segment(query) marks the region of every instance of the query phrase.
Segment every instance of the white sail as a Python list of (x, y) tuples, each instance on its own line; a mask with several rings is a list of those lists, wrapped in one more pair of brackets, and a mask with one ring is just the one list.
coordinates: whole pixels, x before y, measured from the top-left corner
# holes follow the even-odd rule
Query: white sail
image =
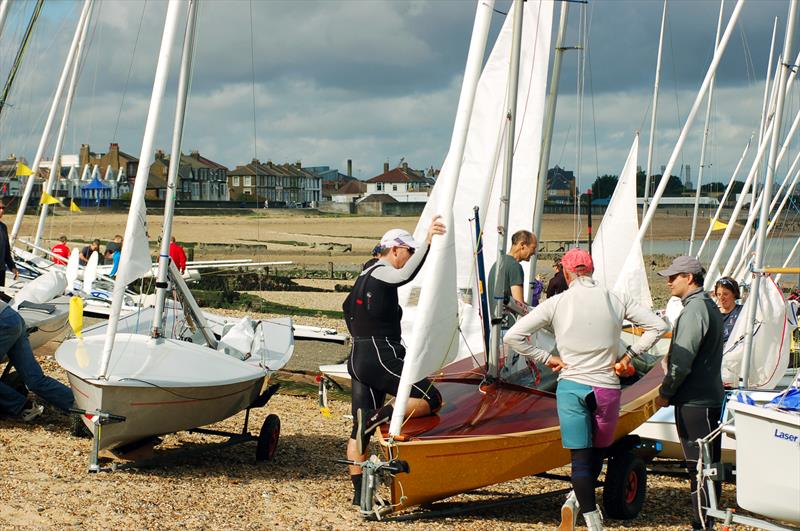
[[(414, 233), (415, 238), (423, 238), (433, 216), (442, 212), (447, 200), (440, 184), (450, 178), (458, 178), (458, 188), (452, 205), (453, 223), (448, 229), (454, 235), (457, 290), (463, 294), (472, 294), (459, 300), (460, 332), (459, 357), (484, 351), (483, 337), (478, 310), (477, 279), (474, 256), (475, 246), (474, 228), (471, 220), (474, 216), (473, 207), (478, 205), (485, 229), (483, 235), (485, 265), (487, 273), (495, 260), (498, 237), (496, 230), (499, 212), (498, 207), (503, 169), (499, 159), (505, 144), (504, 131), (508, 72), (512, 35), (511, 17), (507, 17), (481, 74), (478, 85), (460, 173), (456, 176), (452, 175), (454, 163), (449, 152), (433, 191), (420, 218)], [(553, 2), (548, 1), (539, 3), (527, 2), (524, 11), (516, 127), (516, 138), (510, 206), (509, 233), (525, 228), (530, 231), (539, 159), (553, 16)], [(400, 290), (400, 302), (404, 309), (403, 332), (406, 338), (413, 334), (412, 325), (417, 315), (415, 302), (423, 282), (431, 267), (429, 260), (415, 279)]]
[[(600, 282), (602, 286), (608, 289), (627, 293), (640, 303), (648, 307), (652, 307), (652, 300), (640, 244), (634, 245), (639, 228), (636, 199), (636, 175), (639, 138), (638, 132), (635, 137), (610, 202), (592, 245), (592, 255), (595, 267), (594, 278)], [(629, 253), (633, 253), (632, 258), (628, 259)]]
[[(746, 388), (772, 390), (784, 375), (789, 363), (789, 354), (792, 332), (798, 327), (798, 318), (787, 304), (780, 289), (770, 278), (764, 284), (758, 295), (758, 301), (753, 329), (753, 348), (749, 374), (749, 383), (744, 384)], [(731, 332), (723, 351), (722, 374), (723, 383), (735, 388), (739, 386), (739, 379), (744, 350), (744, 341), (747, 330), (748, 307), (756, 299), (749, 297), (745, 302), (740, 314)]]

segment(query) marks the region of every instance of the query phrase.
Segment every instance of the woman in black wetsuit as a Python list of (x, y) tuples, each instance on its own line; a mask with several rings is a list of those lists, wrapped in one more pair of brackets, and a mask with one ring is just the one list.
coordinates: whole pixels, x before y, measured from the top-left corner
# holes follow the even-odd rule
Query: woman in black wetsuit
[[(405, 348), (401, 339), (401, 326), (402, 310), (398, 302), (397, 288), (411, 281), (419, 271), (426, 258), (432, 236), (445, 234), (445, 226), (436, 215), (429, 228), (425, 242), (418, 242), (406, 231), (399, 229), (390, 230), (382, 238), (378, 260), (364, 269), (358, 278), (343, 305), (345, 319), (352, 338), (352, 347), (348, 362), (348, 371), (352, 378), (352, 401), (353, 427), (347, 449), (347, 459), (354, 461), (367, 460), (367, 445), (372, 433), (378, 426), (391, 418), (393, 406), (383, 404), (387, 395), (396, 395), (402, 373)], [(428, 379), (424, 379), (413, 385), (405, 414), (416, 417), (435, 413), (441, 407), (441, 395)], [(362, 476), (360, 467), (349, 466), (354, 490), (353, 504), (360, 505), (361, 482)]]

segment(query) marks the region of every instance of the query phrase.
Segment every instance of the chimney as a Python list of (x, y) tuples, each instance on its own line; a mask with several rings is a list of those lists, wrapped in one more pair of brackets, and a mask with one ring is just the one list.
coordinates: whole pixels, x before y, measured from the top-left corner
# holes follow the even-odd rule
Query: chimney
[(200, 159), (199, 151), (195, 150), (192, 150), (190, 153), (190, 157), (195, 159), (198, 160)]
[(260, 161), (256, 158), (253, 158), (251, 162), (251, 164), (256, 165), (260, 165)]
[(348, 159), (347, 162), (347, 175), (351, 177), (352, 177), (352, 159)]
[(79, 162), (81, 166), (88, 164), (89, 158), (90, 148), (88, 144), (82, 144), (80, 148)]
[(157, 160), (163, 160), (165, 156), (165, 154), (163, 150), (162, 149), (158, 149), (155, 154), (156, 161)]
[(403, 170), (407, 172), (408, 170), (408, 164), (407, 162), (403, 162), (402, 165)]
[(384, 164), (384, 173), (388, 173), (389, 169), (389, 164), (390, 163), (386, 162)]
[(295, 164), (296, 168), (300, 169), (301, 167), (301, 162), (299, 159)]

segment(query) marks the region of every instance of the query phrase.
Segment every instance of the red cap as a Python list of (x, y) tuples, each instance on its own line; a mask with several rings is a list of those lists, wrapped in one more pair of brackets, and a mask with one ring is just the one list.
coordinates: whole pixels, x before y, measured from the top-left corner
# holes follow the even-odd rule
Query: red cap
[(590, 254), (585, 250), (578, 248), (574, 248), (570, 250), (562, 257), (561, 262), (562, 266), (566, 269), (573, 272), (585, 272), (592, 273), (594, 270), (593, 261)]

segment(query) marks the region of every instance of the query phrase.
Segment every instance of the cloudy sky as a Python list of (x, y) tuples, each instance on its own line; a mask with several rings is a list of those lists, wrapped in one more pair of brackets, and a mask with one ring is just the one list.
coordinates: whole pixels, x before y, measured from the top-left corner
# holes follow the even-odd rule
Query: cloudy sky
[[(301, 160), (304, 165), (327, 165), (345, 170), (347, 159), (353, 159), (354, 175), (365, 180), (381, 172), (384, 161), (394, 165), (404, 158), (413, 168), (440, 167), (447, 152), (476, 4), (469, 0), (280, 0), (206, 1), (201, 4), (194, 76), (185, 125), (184, 151), (195, 149), (230, 168), (256, 157), (281, 162)], [(589, 26), (583, 118), (581, 185), (586, 186), (599, 174), (620, 172), (636, 129), (643, 131), (640, 164), (644, 167), (662, 2), (655, 0), (596, 0), (584, 7)], [(128, 153), (139, 154), (166, 6), (163, 1), (98, 0), (64, 152), (75, 153), (82, 142), (103, 153), (114, 140)], [(758, 127), (773, 21), (778, 16), (780, 46), (788, 7), (787, 1), (752, 0), (747, 3), (718, 74), (706, 179), (727, 181), (752, 131)], [(47, 1), (7, 106), (0, 117), (0, 154), (16, 153), (32, 159), (80, 9), (80, 1)], [(655, 153), (655, 171), (665, 164), (712, 56), (719, 1), (670, 1), (665, 43)], [(578, 150), (577, 52), (565, 54), (551, 163), (575, 170)], [(16, 0), (0, 38), (0, 77), (5, 78), (35, 1)], [(156, 146), (169, 148), (177, 71), (174, 67)], [(698, 173), (702, 112), (680, 160)], [(581, 4), (571, 4), (567, 45), (578, 45)], [(497, 0), (492, 39), (510, 6), (509, 0)], [(799, 108), (797, 92), (787, 100), (792, 114)], [(733, 8), (733, 0), (725, 1), (725, 21)]]

